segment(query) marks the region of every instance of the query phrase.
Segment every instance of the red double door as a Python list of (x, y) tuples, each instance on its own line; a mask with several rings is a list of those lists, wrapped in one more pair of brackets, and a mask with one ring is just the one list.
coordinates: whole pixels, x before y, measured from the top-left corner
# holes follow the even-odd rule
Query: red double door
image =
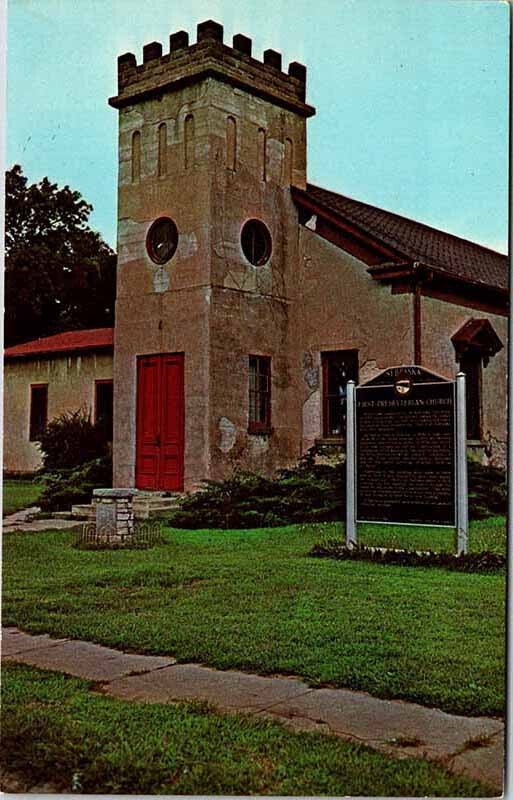
[(158, 355), (138, 357), (137, 392), (136, 469), (136, 488), (151, 490), (183, 490), (184, 440), (184, 354)]

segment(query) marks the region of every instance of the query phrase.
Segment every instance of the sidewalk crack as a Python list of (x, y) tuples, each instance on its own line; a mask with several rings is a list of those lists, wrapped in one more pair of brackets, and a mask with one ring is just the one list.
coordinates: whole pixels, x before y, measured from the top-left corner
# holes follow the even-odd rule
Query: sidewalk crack
[[(122, 678), (135, 677), (149, 674), (160, 671), (164, 669), (168, 669), (179, 665), (175, 661), (174, 663), (166, 664), (160, 666), (137, 670), (130, 671), (124, 675), (120, 676)], [(117, 680), (120, 678), (116, 678), (112, 680)]]
[[(255, 714), (266, 712), (271, 710), (277, 706), (282, 705), (290, 700), (290, 701), (294, 701), (311, 693), (316, 690), (314, 688), (310, 688), (305, 691), (290, 698), (284, 699), (283, 698), (274, 702), (267, 706), (255, 708), (253, 712)], [(292, 716), (297, 716), (293, 714)]]
[(481, 749), (485, 750), (494, 744), (493, 739), (503, 733), (502, 729), (489, 734), (482, 734), (468, 739), (457, 749), (453, 752), (447, 755), (447, 762), (449, 763), (459, 756), (471, 751)]

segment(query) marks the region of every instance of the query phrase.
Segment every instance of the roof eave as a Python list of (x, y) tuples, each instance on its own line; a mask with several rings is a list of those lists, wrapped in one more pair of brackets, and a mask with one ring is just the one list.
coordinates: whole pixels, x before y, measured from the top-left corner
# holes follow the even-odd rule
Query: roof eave
[(381, 264), (370, 266), (367, 271), (374, 279), (390, 281), (411, 277), (415, 274), (419, 275), (428, 271), (456, 282), (461, 285), (471, 286), (496, 293), (506, 298), (510, 295), (508, 288), (473, 280), (462, 276), (444, 268), (424, 262), (417, 261), (409, 257), (407, 253), (395, 250), (374, 235), (347, 219), (341, 214), (327, 208), (318, 201), (311, 198), (306, 190), (295, 187), (291, 187), (293, 199), (314, 213), (321, 215), (334, 224), (340, 226), (342, 230), (348, 230), (367, 241), (372, 241), (374, 247), (379, 248), (385, 254), (399, 257)]
[(390, 247), (361, 227), (357, 225), (332, 209), (328, 208), (316, 200), (314, 200), (309, 196), (308, 192), (295, 186), (291, 186), (291, 193), (294, 201), (316, 214), (322, 217), (345, 233), (349, 233), (362, 241), (370, 244), (376, 250), (380, 251), (383, 255), (389, 259), (402, 259), (406, 256), (399, 251)]
[(446, 279), (466, 286), (470, 286), (488, 291), (494, 292), (507, 298), (509, 295), (509, 289), (479, 281), (475, 281), (469, 278), (465, 278), (453, 272), (435, 265), (426, 262), (412, 261), (408, 266), (400, 264), (389, 263), (369, 267), (367, 270), (375, 280), (392, 281), (399, 278), (410, 277), (416, 276), (420, 279), (425, 279), (428, 273), (432, 276)]
[(63, 356), (78, 355), (100, 351), (113, 353), (113, 344), (99, 344), (81, 347), (72, 347), (64, 349), (54, 350), (51, 349), (21, 353), (10, 353), (7, 351), (4, 352), (4, 361), (25, 360), (44, 358), (54, 358)]

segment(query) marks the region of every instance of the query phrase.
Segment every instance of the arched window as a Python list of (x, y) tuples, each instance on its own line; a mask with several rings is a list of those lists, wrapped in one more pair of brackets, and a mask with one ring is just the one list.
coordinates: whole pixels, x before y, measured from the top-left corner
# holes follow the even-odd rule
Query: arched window
[(292, 181), (293, 157), (293, 143), (290, 138), (286, 138), (284, 144), (284, 151), (283, 174), (283, 180), (285, 184), (290, 184)]
[(226, 131), (226, 165), (228, 169), (235, 171), (237, 158), (237, 134), (236, 121), (234, 117), (230, 116), (227, 118)]
[(167, 127), (165, 123), (161, 123), (158, 128), (158, 145), (157, 168), (157, 172), (159, 177), (165, 176), (167, 173)]
[(259, 128), (257, 135), (257, 159), (258, 173), (259, 177), (262, 181), (266, 181), (266, 163), (267, 159), (266, 146), (267, 146), (266, 139), (266, 132), (263, 128)]
[(135, 131), (132, 136), (132, 150), (131, 154), (132, 162), (132, 182), (136, 182), (140, 179), (141, 171), (141, 134), (139, 131)]
[(184, 124), (184, 152), (185, 168), (188, 169), (194, 165), (194, 153), (195, 145), (194, 130), (195, 126), (194, 122), (194, 118), (192, 114), (188, 114), (185, 119)]

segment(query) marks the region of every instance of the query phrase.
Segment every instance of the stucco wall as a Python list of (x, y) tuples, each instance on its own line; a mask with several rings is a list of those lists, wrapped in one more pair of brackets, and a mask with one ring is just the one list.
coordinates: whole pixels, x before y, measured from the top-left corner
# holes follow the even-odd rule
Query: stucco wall
[[(413, 295), (391, 293), (390, 288), (370, 278), (365, 264), (298, 223), (297, 212), (290, 194), (290, 185), (306, 186), (306, 123), (301, 116), (210, 77), (119, 110), (118, 270), (114, 367), (114, 483), (119, 486), (134, 486), (136, 455), (136, 357), (156, 353), (185, 353), (185, 490), (195, 488), (204, 478), (222, 478), (236, 467), (269, 472), (294, 461), (322, 435), (320, 353), (331, 350), (358, 349), (361, 381), (394, 364), (414, 362)], [(248, 434), (248, 355), (264, 355), (272, 357), (272, 432), (270, 436)], [(470, 314), (450, 311), (451, 305), (442, 302), (439, 309), (423, 299), (425, 365), (446, 373), (450, 335)], [(146, 252), (146, 239), (151, 223), (160, 216), (170, 216), (178, 227), (179, 239), (175, 256), (163, 266), (156, 266)], [(243, 224), (252, 217), (264, 221), (272, 235), (273, 249), (268, 264), (258, 267), (250, 265), (241, 251), (240, 235)], [(141, 133), (141, 175), (133, 181), (130, 145), (134, 131)], [(167, 125), (166, 175), (157, 174), (159, 125)], [(486, 417), (493, 437), (500, 429), (499, 414), (487, 399)], [(266, 170), (263, 176), (259, 145), (261, 129), (266, 133)], [(186, 118), (194, 115), (194, 133), (188, 145), (185, 138)], [(290, 171), (286, 172), (288, 141), (293, 153)], [(498, 368), (498, 362), (487, 367), (491, 376)]]
[(48, 383), (48, 421), (66, 411), (74, 411), (81, 408), (94, 415), (95, 381), (112, 379), (112, 354), (88, 354), (24, 360), (6, 361), (4, 368), (4, 468), (5, 472), (33, 472), (41, 466), (41, 455), (37, 443), (29, 441), (30, 403), (30, 384)]
[[(304, 118), (264, 101), (216, 82), (213, 87), (211, 117), (212, 145), (214, 149), (212, 191), (212, 298), (210, 323), (211, 475), (218, 479), (230, 473), (234, 467), (272, 473), (279, 467), (295, 462), (300, 454), (300, 406), (294, 386), (295, 376), (295, 317), (292, 309), (297, 297), (298, 231), (297, 212), (290, 194), (290, 182), (304, 186), (306, 163), (306, 128)], [(271, 356), (271, 435), (257, 435), (248, 432), (249, 398), (249, 355)], [(242, 252), (240, 237), (243, 224), (252, 217), (263, 221), (271, 234), (272, 250), (270, 259), (262, 267), (250, 264)], [(235, 119), (237, 134), (236, 170), (226, 169), (226, 115)], [(258, 129), (266, 131), (266, 168), (264, 181), (258, 152)], [(292, 173), (285, 174), (285, 139), (293, 143)]]
[(487, 366), (482, 368), (482, 421), (484, 449), (475, 448), (476, 454), (485, 461), (503, 466), (506, 462), (507, 416), (507, 343), (508, 321), (505, 317), (449, 303), (430, 297), (422, 297), (421, 302), (422, 332), (422, 358), (423, 366), (436, 370), (449, 377), (453, 377), (459, 370), (451, 337), (455, 333), (471, 318), (487, 318), (505, 347), (491, 359)]
[[(158, 353), (184, 353), (185, 385), (185, 485), (190, 489), (208, 474), (207, 432), (208, 428), (208, 393), (207, 389), (209, 354), (208, 341), (210, 218), (209, 160), (208, 80), (172, 94), (123, 109), (119, 116), (118, 266), (114, 366), (114, 484), (120, 486), (134, 486), (135, 479), (136, 445), (136, 390), (137, 356)], [(178, 248), (172, 259), (162, 266), (155, 265), (146, 252), (146, 236), (151, 223), (160, 216), (170, 216), (179, 230)], [(158, 125), (163, 122), (167, 125), (166, 176), (157, 176)], [(131, 168), (131, 140), (135, 130), (141, 133), (141, 178), (133, 183)], [(193, 158), (186, 168), (185, 162), (184, 131), (185, 119), (191, 112), (194, 116)]]
[[(356, 348), (359, 352), (359, 378), (361, 383), (391, 365), (414, 362), (413, 294), (392, 294), (389, 287), (373, 280), (366, 272), (367, 266), (303, 226), (300, 231), (300, 297), (298, 308), (301, 346), (299, 357), (302, 362), (303, 452), (322, 437), (322, 380), (319, 355), (324, 351)], [(471, 448), (482, 461), (504, 466), (506, 458), (507, 392), (507, 321), (505, 317), (429, 297), (421, 296), (421, 332), (422, 366), (452, 378), (459, 370), (451, 337), (470, 318), (488, 318), (505, 347), (483, 368), (482, 396), (483, 446)]]
[[(114, 480), (116, 485), (134, 485), (136, 453), (136, 365), (139, 354), (184, 352), (185, 360), (185, 489), (192, 489), (206, 477), (220, 477), (232, 469), (236, 452), (239, 467), (271, 469), (296, 457), (299, 451), (299, 415), (291, 422), (296, 393), (288, 394), (289, 355), (291, 338), (288, 307), (297, 282), (297, 214), (290, 196), (290, 180), (303, 187), (305, 179), (306, 138), (304, 118), (209, 78), (199, 83), (120, 111), (120, 158), (119, 187), (118, 268), (114, 368)], [(273, 357), (273, 437), (247, 437), (248, 355), (261, 353)], [(151, 223), (160, 216), (170, 216), (177, 225), (180, 240), (174, 257), (161, 268), (153, 263), (146, 252), (146, 236)], [(272, 258), (265, 267), (250, 266), (241, 251), (240, 232), (245, 221), (253, 216), (265, 222), (273, 238)], [(168, 127), (167, 176), (157, 176), (158, 126), (164, 121)], [(141, 178), (135, 182), (131, 178), (131, 140), (135, 130), (141, 132)], [(227, 117), (236, 121), (235, 170), (227, 164)], [(194, 114), (193, 160), (185, 162), (185, 118)], [(257, 148), (259, 127), (266, 131), (266, 172), (264, 181)], [(284, 173), (285, 139), (294, 142), (290, 175)]]
[(322, 435), (322, 390), (321, 355), (323, 351), (357, 349), (359, 358), (359, 378), (362, 382), (388, 366), (413, 362), (413, 308), (411, 295), (391, 295), (390, 289), (373, 280), (366, 270), (366, 265), (305, 227), (300, 227), (300, 249), (298, 341), (300, 345), (295, 358), (301, 371), (301, 393), (303, 409), (303, 437), (302, 448), (305, 453)]

